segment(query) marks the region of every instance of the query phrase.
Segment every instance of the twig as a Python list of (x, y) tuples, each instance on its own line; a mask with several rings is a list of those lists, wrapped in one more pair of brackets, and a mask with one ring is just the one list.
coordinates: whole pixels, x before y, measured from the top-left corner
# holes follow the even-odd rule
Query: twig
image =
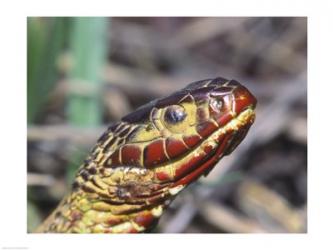
[(68, 140), (70, 144), (83, 145), (91, 145), (95, 143), (97, 139), (102, 133), (102, 132), (106, 130), (106, 127), (90, 128), (85, 128), (75, 127), (67, 125), (52, 125), (48, 126), (32, 126), (28, 127), (28, 141), (38, 141), (40, 140), (45, 141), (49, 141)]
[(251, 180), (246, 181), (241, 183), (238, 190), (238, 199), (240, 207), (248, 214), (252, 217), (257, 218), (257, 220), (260, 220), (262, 225), (267, 228), (270, 228), (270, 231), (283, 232), (288, 232), (295, 233), (304, 232), (305, 224), (304, 218), (297, 210), (293, 209), (287, 200), (277, 193), (269, 189), (263, 185), (255, 181)]
[(165, 228), (163, 229), (163, 233), (169, 233), (182, 232), (186, 229), (186, 225), (192, 220), (192, 213), (195, 212), (196, 209), (191, 202), (187, 202), (178, 210), (176, 215), (172, 217), (172, 221), (166, 224)]
[(299, 19), (296, 19), (291, 23), (298, 28), (291, 28), (281, 36), (275, 37), (269, 37), (258, 34), (259, 32), (260, 25), (257, 25), (248, 31), (242, 29), (230, 36), (229, 42), (237, 52), (243, 56), (239, 60), (242, 65), (239, 65), (240, 69), (255, 57), (258, 57), (265, 62), (280, 68), (287, 72), (295, 74), (305, 69), (306, 65), (306, 57), (302, 54), (295, 51), (294, 47), (296, 42), (302, 41), (305, 34), (306, 36), (306, 30), (299, 28)]
[[(115, 86), (125, 92), (129, 97), (144, 97), (148, 99), (160, 97), (186, 86), (188, 83), (206, 78), (210, 78), (220, 76), (229, 78), (225, 75), (224, 75), (222, 71), (206, 70), (206, 69), (194, 67), (192, 73), (184, 72), (180, 73), (176, 76), (168, 76), (157, 73), (147, 75), (144, 71), (139, 70), (113, 63), (109, 63), (105, 69), (105, 80), (107, 85)], [(283, 89), (284, 82), (275, 82), (272, 84), (250, 80), (236, 74), (233, 76), (238, 81), (245, 84), (253, 92), (258, 96), (263, 96), (267, 97), (275, 95), (275, 93), (279, 93)], [(108, 89), (104, 90), (108, 92)]]
[(27, 178), (27, 179), (28, 186), (52, 186), (55, 184), (56, 180), (52, 176), (45, 174), (28, 173)]
[(232, 30), (238, 29), (240, 26), (244, 25), (245, 22), (249, 20), (249, 18), (245, 17), (229, 18), (231, 17), (210, 17), (208, 18), (201, 18), (195, 19), (187, 24), (178, 31), (176, 36), (171, 38), (168, 42), (180, 50), (188, 49), (198, 44), (214, 38), (217, 36)]
[(307, 142), (307, 119), (303, 117), (299, 117), (299, 118), (292, 119), (292, 120), (289, 124), (286, 130), (287, 130), (288, 135), (294, 140), (301, 143), (306, 144)]
[(263, 228), (259, 224), (252, 220), (247, 218), (216, 202), (207, 201), (203, 203), (200, 203), (199, 208), (199, 213), (204, 217), (206, 221), (217, 227), (223, 231), (234, 233), (263, 233), (268, 232)]

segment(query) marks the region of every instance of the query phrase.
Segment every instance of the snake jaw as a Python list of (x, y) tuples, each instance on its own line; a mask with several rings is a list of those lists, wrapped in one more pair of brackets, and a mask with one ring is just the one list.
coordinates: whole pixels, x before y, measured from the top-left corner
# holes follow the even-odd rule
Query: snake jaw
[[(168, 97), (154, 101), (142, 107), (137, 111), (123, 118), (122, 121), (115, 130), (114, 137), (125, 138), (110, 146), (111, 151), (105, 165), (108, 167), (116, 167), (124, 165), (139, 166), (150, 169), (157, 167), (164, 163), (169, 163), (189, 153), (206, 138), (215, 131), (222, 127), (241, 113), (242, 111), (250, 106), (255, 107), (256, 100), (246, 88), (234, 81), (230, 81), (220, 78), (217, 79), (200, 81), (190, 85), (186, 88), (173, 94)], [(135, 125), (135, 129), (129, 129)], [(109, 151), (105, 146), (104, 150)], [(170, 119), (176, 119), (171, 122)], [(177, 111), (172, 113), (169, 111)]]
[(182, 189), (211, 169), (222, 157), (231, 153), (237, 146), (245, 136), (254, 120), (255, 117), (254, 110), (250, 107), (245, 110), (239, 115), (224, 126), (213, 133), (208, 137), (198, 146), (181, 159), (168, 165), (158, 167), (154, 169), (157, 177), (156, 182), (160, 181), (171, 182), (170, 187), (173, 188), (178, 187), (178, 185), (182, 185)]

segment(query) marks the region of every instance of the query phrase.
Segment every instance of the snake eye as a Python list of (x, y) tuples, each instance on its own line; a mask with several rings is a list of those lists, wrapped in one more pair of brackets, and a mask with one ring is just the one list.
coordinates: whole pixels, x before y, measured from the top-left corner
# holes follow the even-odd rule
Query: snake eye
[(212, 109), (216, 112), (221, 112), (221, 110), (223, 106), (223, 101), (215, 98), (212, 98), (210, 101), (210, 105)]
[(187, 114), (186, 113), (183, 107), (182, 107), (178, 105), (173, 105), (169, 107), (168, 107), (166, 111), (165, 110), (164, 119), (165, 121), (171, 124), (174, 124), (183, 121), (186, 117)]

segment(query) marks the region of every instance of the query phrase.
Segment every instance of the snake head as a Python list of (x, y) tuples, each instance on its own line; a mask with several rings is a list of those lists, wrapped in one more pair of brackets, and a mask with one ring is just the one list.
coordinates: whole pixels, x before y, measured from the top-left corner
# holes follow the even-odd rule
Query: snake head
[(238, 82), (221, 78), (214, 78), (191, 83), (183, 89), (166, 97), (152, 101), (125, 117), (118, 123), (110, 127), (101, 137), (89, 157), (79, 171), (75, 183), (76, 189), (93, 204), (96, 211), (107, 211), (114, 215), (116, 219), (122, 218), (119, 222), (131, 221), (131, 225), (138, 225), (135, 231), (145, 231), (155, 218), (159, 218), (163, 210), (181, 190), (201, 176), (207, 174), (223, 156), (230, 154), (243, 139), (254, 121), (255, 115), (256, 98), (243, 86)]
[(231, 153), (244, 138), (253, 122), (255, 115), (256, 98), (243, 86), (238, 82), (221, 78), (214, 78), (191, 83), (183, 89), (164, 98), (155, 100), (145, 105), (123, 118), (121, 122), (113, 126), (100, 138), (94, 158), (97, 163), (105, 169), (122, 174), (114, 174), (123, 178), (118, 183), (127, 186), (128, 192), (120, 191), (119, 194), (128, 193), (128, 200), (133, 200), (135, 196), (139, 196), (145, 193), (149, 196), (162, 189), (175, 194), (189, 184), (201, 176), (207, 174), (222, 157)]
[(191, 172), (213, 155), (216, 160), (232, 152), (244, 137), (254, 120), (254, 109), (256, 105), (256, 99), (246, 88), (234, 80), (230, 81), (222, 78), (216, 78), (194, 82), (183, 89), (167, 97), (153, 101), (134, 112), (124, 117), (122, 126), (136, 126), (126, 137), (125, 152), (123, 147), (121, 153), (121, 163), (118, 161), (119, 157), (115, 157), (116, 164), (126, 164), (138, 166), (149, 169), (155, 169), (162, 181), (164, 175), (165, 180), (178, 179), (187, 173)]

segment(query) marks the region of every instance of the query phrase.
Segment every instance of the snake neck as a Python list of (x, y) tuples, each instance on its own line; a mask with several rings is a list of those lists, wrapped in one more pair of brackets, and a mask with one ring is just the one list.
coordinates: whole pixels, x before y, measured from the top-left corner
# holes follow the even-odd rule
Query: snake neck
[(163, 212), (165, 205), (161, 205), (142, 210), (141, 206), (129, 204), (112, 204), (100, 199), (93, 198), (88, 194), (81, 190), (72, 192), (63, 199), (55, 210), (36, 231), (38, 233), (129, 233), (146, 232), (151, 230), (155, 226)]
[[(107, 204), (104, 202), (93, 201), (83, 193), (79, 192), (73, 192), (64, 198), (56, 209), (35, 232), (40, 233), (128, 233), (147, 232), (156, 224), (164, 209), (163, 205), (151, 209), (135, 212), (136, 208), (131, 208), (127, 205), (120, 207), (113, 207), (116, 205)], [(118, 214), (120, 209), (132, 210), (133, 211), (126, 214)]]

